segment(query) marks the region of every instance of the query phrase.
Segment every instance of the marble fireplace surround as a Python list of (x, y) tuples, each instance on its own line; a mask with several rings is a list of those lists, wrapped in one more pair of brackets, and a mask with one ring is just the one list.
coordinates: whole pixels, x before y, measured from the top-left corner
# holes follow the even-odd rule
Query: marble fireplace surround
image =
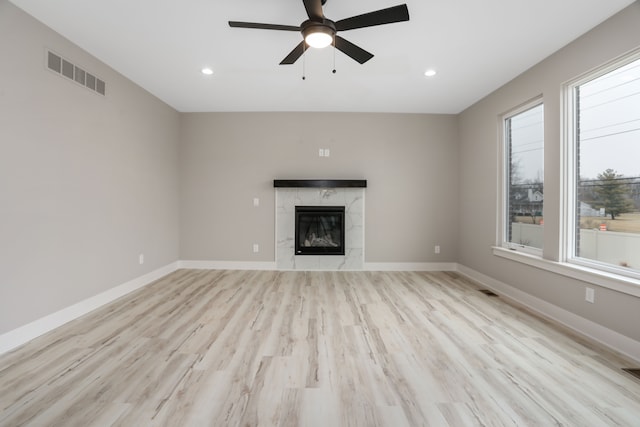
[[(363, 270), (364, 264), (364, 195), (367, 184), (366, 180), (274, 180), (274, 186), (276, 190), (276, 269), (281, 270)], [(345, 255), (295, 255), (294, 243), (295, 225), (295, 206), (345, 206)]]

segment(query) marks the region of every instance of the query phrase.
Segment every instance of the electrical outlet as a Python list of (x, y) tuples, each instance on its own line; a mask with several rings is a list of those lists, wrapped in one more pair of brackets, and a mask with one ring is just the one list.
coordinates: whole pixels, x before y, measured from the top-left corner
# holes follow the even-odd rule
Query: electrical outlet
[(319, 157), (324, 157), (325, 155), (325, 150), (323, 149), (319, 149)]
[(255, 243), (253, 245), (253, 251), (254, 253), (258, 253), (259, 251), (259, 244)]
[(324, 151), (324, 156), (326, 157), (330, 157), (330, 150), (329, 148), (325, 148)]
[(440, 246), (438, 245), (437, 244), (434, 248), (434, 252), (435, 254), (439, 254), (440, 252)]
[(254, 198), (253, 201), (253, 206), (255, 207), (259, 207), (260, 203), (260, 202), (259, 198)]
[(587, 287), (586, 290), (585, 296), (585, 300), (590, 303), (594, 303), (595, 301), (595, 290), (592, 288)]

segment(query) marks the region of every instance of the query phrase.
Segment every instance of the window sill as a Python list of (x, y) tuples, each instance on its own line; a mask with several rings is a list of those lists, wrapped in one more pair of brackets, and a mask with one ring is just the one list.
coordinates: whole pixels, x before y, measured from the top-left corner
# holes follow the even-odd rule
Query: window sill
[(591, 268), (578, 265), (547, 260), (537, 256), (521, 252), (500, 247), (493, 247), (493, 254), (496, 256), (525, 264), (537, 268), (613, 290), (637, 297), (640, 297), (640, 281), (611, 273), (605, 272)]

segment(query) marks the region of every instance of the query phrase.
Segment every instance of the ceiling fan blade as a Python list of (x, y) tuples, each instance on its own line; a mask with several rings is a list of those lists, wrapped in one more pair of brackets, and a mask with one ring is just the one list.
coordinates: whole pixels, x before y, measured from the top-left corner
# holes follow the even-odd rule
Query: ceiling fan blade
[(379, 25), (405, 21), (409, 21), (409, 12), (406, 4), (404, 4), (348, 18), (335, 22), (335, 24), (337, 31), (343, 31)]
[(322, 0), (303, 0), (304, 5), (309, 19), (313, 21), (322, 22), (324, 18), (322, 7)]
[(302, 41), (280, 62), (280, 65), (289, 65), (293, 64), (304, 54), (305, 50), (305, 43), (306, 42)]
[(335, 38), (335, 47), (356, 61), (362, 64), (373, 58), (374, 55), (341, 37), (336, 35)]
[(232, 27), (244, 28), (261, 29), (271, 30), (292, 31), (301, 31), (301, 27), (297, 26), (281, 25), (275, 24), (253, 23), (249, 22), (229, 21), (229, 26)]

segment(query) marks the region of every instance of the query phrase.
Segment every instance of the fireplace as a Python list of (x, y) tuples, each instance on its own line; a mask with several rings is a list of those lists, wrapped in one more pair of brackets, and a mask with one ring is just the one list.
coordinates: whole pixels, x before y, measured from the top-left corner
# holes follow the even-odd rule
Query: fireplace
[(295, 255), (345, 255), (345, 206), (295, 206)]
[[(335, 271), (364, 270), (364, 221), (366, 180), (314, 179), (274, 179), (275, 196), (276, 240), (276, 267), (280, 270), (318, 270)], [(324, 251), (319, 254), (298, 255), (296, 251), (310, 248), (296, 243), (300, 233), (296, 234), (296, 206), (344, 207), (344, 232), (340, 241), (344, 240), (343, 251), (335, 251), (335, 255)]]

